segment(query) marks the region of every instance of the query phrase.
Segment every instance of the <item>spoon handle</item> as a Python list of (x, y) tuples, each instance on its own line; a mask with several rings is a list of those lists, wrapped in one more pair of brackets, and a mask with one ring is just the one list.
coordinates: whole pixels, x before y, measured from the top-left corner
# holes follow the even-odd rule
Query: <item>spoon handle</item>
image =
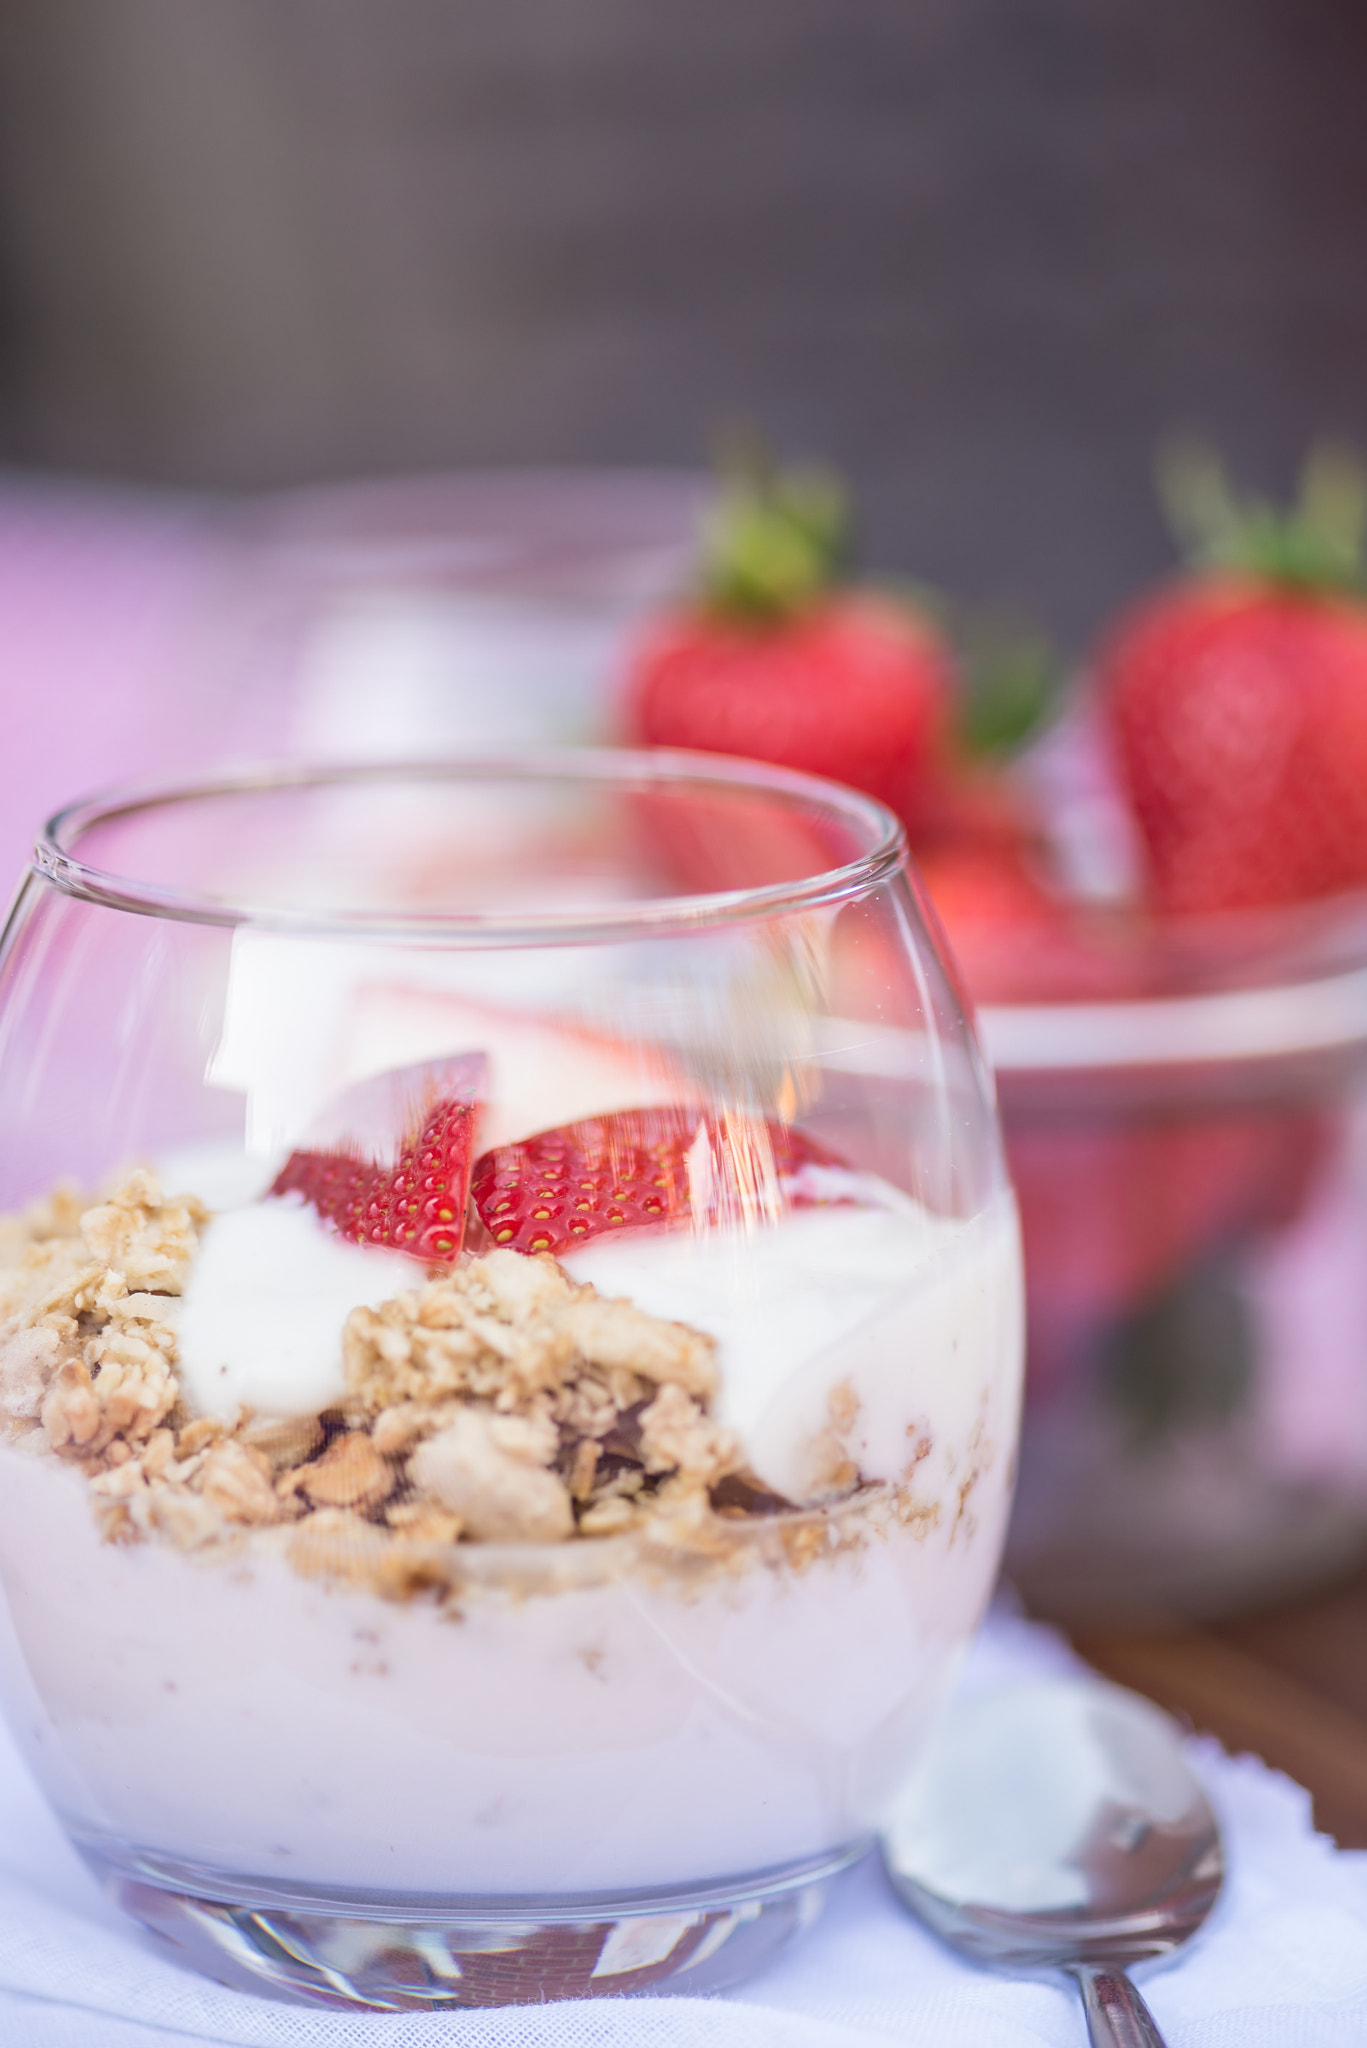
[(1123, 1970), (1077, 1963), (1069, 1967), (1080, 1985), (1087, 2017), (1092, 2048), (1166, 2048), (1163, 2039), (1142, 1997)]

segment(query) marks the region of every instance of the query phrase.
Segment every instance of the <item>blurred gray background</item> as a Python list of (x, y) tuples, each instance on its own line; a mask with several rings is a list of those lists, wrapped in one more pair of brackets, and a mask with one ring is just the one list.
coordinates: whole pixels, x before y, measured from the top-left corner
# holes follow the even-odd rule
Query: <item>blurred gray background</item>
[(498, 0), (0, 0), (0, 462), (233, 490), (474, 463), (695, 464), (725, 422), (763, 421), (782, 450), (831, 456), (857, 480), (871, 558), (970, 594), (1016, 594), (1072, 639), (1169, 556), (1148, 482), (1153, 443), (1171, 425), (1207, 429), (1255, 482), (1284, 485), (1308, 436), (1323, 431), (1367, 443), (1367, 8), (1335, 0)]

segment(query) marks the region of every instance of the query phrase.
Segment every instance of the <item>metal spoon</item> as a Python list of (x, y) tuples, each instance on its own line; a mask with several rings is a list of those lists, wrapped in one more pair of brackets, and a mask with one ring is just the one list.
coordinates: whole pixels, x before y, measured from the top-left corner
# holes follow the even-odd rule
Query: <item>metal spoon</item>
[(1146, 1699), (1098, 1680), (1069, 1678), (1023, 1683), (957, 1704), (900, 1799), (882, 1842), (884, 1861), (898, 1894), (942, 1939), (978, 1963), (1003, 1970), (1057, 1968), (1071, 1972), (1081, 1987), (1093, 2048), (1163, 2048), (1162, 2038), (1141, 1996), (1124, 1973), (1128, 1965), (1165, 1955), (1187, 1940), (1205, 1920), (1220, 1890), (1224, 1866), (1216, 1821), (1182, 1754), (1177, 1726)]

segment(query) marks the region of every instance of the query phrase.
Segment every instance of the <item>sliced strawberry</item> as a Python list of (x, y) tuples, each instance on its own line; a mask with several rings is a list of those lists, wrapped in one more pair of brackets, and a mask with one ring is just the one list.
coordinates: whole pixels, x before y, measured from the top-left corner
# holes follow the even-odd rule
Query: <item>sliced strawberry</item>
[(395, 1046), (408, 1061), (424, 1061), (465, 1048), (484, 1048), (488, 1074), (478, 1091), (481, 1098), (480, 1134), (484, 1148), (520, 1140), (556, 1124), (604, 1114), (630, 1105), (674, 1104), (686, 1098), (686, 1086), (666, 1052), (627, 1035), (615, 1036), (554, 1013), (519, 1010), (472, 999), (467, 994), (416, 986), (397, 977), (392, 983), (374, 979), (358, 992), (352, 1009), (349, 1045), (360, 1056)]
[[(291, 1154), (269, 1191), (272, 1196), (300, 1193), (339, 1235), (355, 1243), (402, 1251), (425, 1263), (452, 1263), (460, 1254), (464, 1236), (476, 1120), (487, 1064), (480, 1054), (398, 1070), (359, 1085), (334, 1103), (325, 1120), (329, 1149), (300, 1149)], [(393, 1134), (390, 1164), (365, 1156), (383, 1145), (386, 1132)]]
[(522, 1252), (558, 1255), (609, 1231), (666, 1226), (689, 1219), (714, 1223), (746, 1215), (773, 1215), (785, 1208), (814, 1205), (824, 1195), (803, 1168), (844, 1168), (846, 1164), (810, 1136), (778, 1121), (681, 1107), (630, 1110), (565, 1125), (484, 1153), (473, 1168), (472, 1193), (478, 1215), (493, 1242)]

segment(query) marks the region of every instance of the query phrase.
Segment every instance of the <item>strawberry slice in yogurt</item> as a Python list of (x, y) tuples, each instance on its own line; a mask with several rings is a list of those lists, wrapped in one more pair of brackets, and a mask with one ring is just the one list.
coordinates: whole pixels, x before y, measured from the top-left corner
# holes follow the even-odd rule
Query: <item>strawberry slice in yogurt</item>
[(320, 1411), (345, 1395), (341, 1332), (352, 1308), (377, 1305), (421, 1283), (425, 1266), (454, 1263), (462, 1247), (476, 1124), (487, 1071), (481, 1054), (400, 1069), (364, 1082), (339, 1097), (315, 1127), (312, 1144), (291, 1154), (263, 1200), (218, 1214), (207, 1228), (181, 1304), (178, 1348), (182, 1396), (198, 1412), (228, 1414), (243, 1406), (271, 1416)]
[[(476, 1119), (483, 1096), (487, 1062), (476, 1052), (453, 1060), (422, 1064), (375, 1077), (346, 1092), (327, 1115), (326, 1126), (334, 1141), (293, 1152), (271, 1186), (270, 1196), (300, 1195), (339, 1236), (355, 1244), (400, 1251), (426, 1263), (454, 1263), (463, 1244)], [(366, 1156), (372, 1147), (387, 1149), (383, 1133), (402, 1133), (387, 1162)]]
[(472, 1190), (475, 1207), (491, 1242), (527, 1254), (548, 1253), (558, 1257), (608, 1232), (657, 1228), (691, 1221), (694, 1228), (776, 1219), (783, 1210), (819, 1199), (804, 1171), (815, 1167), (848, 1173), (836, 1156), (806, 1134), (778, 1120), (674, 1105), (583, 1119), (486, 1152), (475, 1165)]

